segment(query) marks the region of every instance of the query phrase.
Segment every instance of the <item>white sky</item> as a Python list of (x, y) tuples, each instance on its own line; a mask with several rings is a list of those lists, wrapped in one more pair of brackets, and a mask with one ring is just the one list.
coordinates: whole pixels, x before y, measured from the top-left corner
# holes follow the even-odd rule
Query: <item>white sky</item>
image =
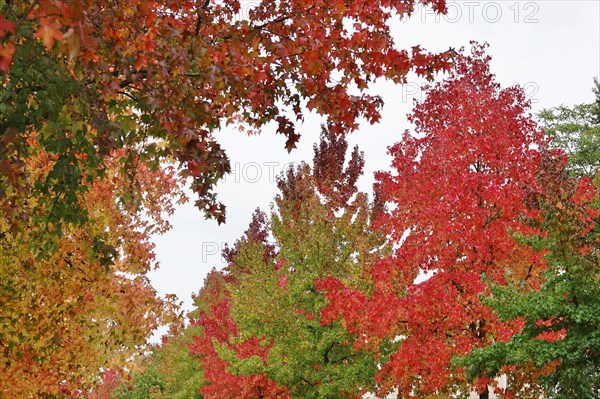
[[(449, 15), (436, 17), (430, 10), (419, 8), (410, 20), (392, 24), (398, 46), (405, 48), (418, 44), (429, 51), (442, 51), (450, 48), (468, 47), (470, 39), (490, 43), (489, 54), (493, 57), (492, 70), (503, 87), (519, 83), (532, 101), (533, 112), (549, 107), (591, 102), (595, 99), (592, 90), (593, 76), (600, 76), (600, 0), (576, 1), (568, 0), (524, 1), (448, 1)], [(217, 138), (227, 151), (232, 163), (232, 172), (217, 188), (220, 200), (227, 205), (227, 223), (220, 226), (213, 220), (205, 220), (203, 214), (190, 203), (180, 207), (171, 219), (174, 228), (165, 235), (155, 237), (157, 257), (162, 266), (150, 275), (152, 283), (160, 294), (175, 293), (182, 302), (185, 311), (192, 309), (191, 295), (200, 289), (206, 273), (213, 267), (219, 269), (226, 266), (219, 253), (225, 243), (232, 244), (245, 230), (256, 207), (268, 212), (270, 204), (276, 194), (275, 177), (289, 162), (312, 161), (312, 144), (318, 140), (321, 120), (315, 117), (305, 120), (299, 145), (290, 155), (284, 149), (284, 136), (274, 134), (274, 126), (267, 126), (260, 136), (247, 137), (244, 133), (228, 129), (217, 134)], [(350, 146), (358, 145), (365, 153), (365, 173), (358, 185), (361, 190), (371, 192), (374, 171), (389, 168), (390, 162), (386, 149), (398, 140), (403, 131), (409, 127), (406, 118), (414, 97), (421, 98), (420, 81), (414, 80), (403, 87), (380, 81), (370, 92), (381, 95), (385, 102), (381, 122), (373, 126), (365, 123), (349, 137)], [(246, 8), (253, 2), (246, 0)]]

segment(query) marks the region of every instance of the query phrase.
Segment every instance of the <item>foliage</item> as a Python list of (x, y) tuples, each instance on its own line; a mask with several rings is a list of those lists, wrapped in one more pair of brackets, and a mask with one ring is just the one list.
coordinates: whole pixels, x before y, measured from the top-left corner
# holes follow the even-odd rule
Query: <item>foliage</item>
[[(61, 195), (62, 199), (47, 217), (53, 224), (86, 222), (86, 211), (79, 202), (91, 182), (103, 176), (107, 154), (116, 149), (128, 149), (120, 172), (128, 176), (135, 168), (132, 159), (142, 159), (156, 168), (165, 158), (178, 161), (197, 196), (196, 205), (222, 223), (226, 208), (218, 202), (212, 187), (230, 170), (229, 161), (213, 133), (230, 123), (247, 126), (253, 133), (269, 122), (277, 122), (277, 131), (286, 137), (286, 149), (291, 150), (299, 138), (293, 120), (301, 122), (307, 109), (327, 116), (332, 128), (341, 133), (355, 130), (359, 119), (377, 122), (382, 100), (363, 92), (377, 77), (403, 83), (410, 69), (428, 77), (449, 66), (451, 53), (428, 54), (415, 45), (410, 53), (395, 46), (387, 21), (413, 13), (417, 0), (390, 2), (337, 1), (310, 5), (294, 0), (279, 2), (264, 0), (242, 17), (241, 1), (161, 1), (129, 0), (122, 2), (87, 0), (67, 3), (57, 0), (2, 0), (0, 22), (0, 76), (3, 85), (0, 113), (0, 166), (6, 177), (0, 180), (0, 202), (14, 222), (25, 215), (20, 203), (12, 200), (12, 192), (34, 196), (41, 204)], [(24, 177), (23, 162), (35, 154), (25, 138), (32, 133), (45, 151), (60, 158), (45, 180), (30, 186)], [(431, 5), (437, 12), (445, 12), (445, 0), (419, 1)]]
[[(1, 392), (24, 396), (53, 396), (87, 390), (102, 368), (119, 368), (143, 348), (145, 339), (158, 324), (171, 320), (170, 302), (157, 298), (145, 275), (154, 262), (149, 235), (167, 230), (163, 212), (169, 213), (186, 178), (197, 195), (196, 205), (222, 223), (226, 208), (217, 201), (213, 186), (230, 168), (228, 159), (214, 136), (219, 129), (232, 123), (255, 132), (269, 122), (275, 122), (290, 151), (299, 138), (293, 122), (301, 122), (306, 112), (313, 111), (326, 116), (331, 130), (342, 134), (356, 129), (360, 118), (376, 123), (382, 103), (379, 97), (367, 95), (364, 90), (379, 77), (402, 83), (410, 70), (429, 77), (450, 65), (451, 52), (430, 55), (416, 46), (410, 52), (396, 48), (387, 23), (392, 17), (410, 15), (417, 1), (384, 2), (340, 1), (308, 5), (295, 0), (259, 2), (247, 16), (240, 18), (241, 3), (235, 0), (217, 2), (128, 0), (118, 1), (0, 0), (0, 213), (0, 297), (2, 308), (11, 310), (0, 315), (0, 363), (2, 370)], [(438, 12), (445, 12), (444, 0), (427, 0)]]
[[(415, 45), (410, 52), (397, 48), (390, 34), (390, 19), (411, 15), (419, 3), (445, 13), (445, 0), (299, 2), (259, 0), (243, 17), (241, 1), (118, 1), (0, 0), (0, 309), (0, 397), (63, 399), (358, 398), (375, 389), (382, 394), (396, 389), (401, 397), (444, 398), (476, 392), (485, 399), (495, 387), (494, 376), (507, 375), (506, 397), (595, 398), (600, 390), (600, 276), (598, 265), (600, 83), (595, 80), (596, 103), (544, 110), (539, 116), (549, 141), (531, 119), (523, 90), (516, 87), (502, 89), (495, 81), (484, 46), (473, 45), (472, 52), (430, 54)], [(282, 174), (270, 216), (257, 210), (245, 235), (223, 254), (229, 264), (223, 272), (211, 271), (197, 297), (191, 326), (180, 325), (173, 298), (158, 298), (146, 275), (156, 264), (149, 236), (166, 231), (175, 203), (186, 200), (180, 190), (187, 181), (197, 196), (196, 207), (223, 223), (226, 207), (218, 201), (213, 187), (231, 168), (215, 134), (230, 123), (253, 134), (273, 122), (290, 152), (301, 137), (296, 126), (312, 110), (327, 119), (312, 165), (303, 164)], [(347, 161), (345, 134), (357, 129), (359, 120), (378, 122), (383, 101), (366, 90), (379, 78), (403, 84), (411, 71), (431, 79), (437, 71), (451, 70), (449, 78), (430, 87), (409, 118), (416, 128), (390, 149), (393, 172), (377, 172), (374, 201), (356, 188), (365, 160), (355, 147)], [(175, 322), (168, 338), (150, 350), (145, 341), (158, 325)]]
[(173, 324), (168, 335), (163, 336), (161, 345), (157, 345), (137, 364), (143, 369), (133, 372), (128, 378), (120, 381), (107, 398), (118, 399), (203, 399), (199, 389), (203, 384), (202, 374), (203, 374), (199, 359), (192, 356), (188, 347), (192, 340), (192, 335), (199, 331), (195, 326), (187, 326), (181, 325)]
[(563, 150), (568, 154), (569, 158), (567, 167), (576, 177), (585, 175), (593, 177), (600, 166), (600, 81), (595, 79), (594, 93), (596, 94), (596, 102), (589, 104), (581, 104), (570, 108), (563, 106), (544, 110), (539, 114), (540, 124), (544, 127), (547, 134), (553, 138), (554, 146)]
[(356, 183), (362, 173), (363, 157), (356, 147), (345, 165), (347, 145), (344, 139), (329, 131), (324, 131), (319, 145), (315, 147), (314, 164), (312, 168), (305, 164), (287, 170), (278, 180), (279, 194), (276, 198), (271, 217), (271, 232), (278, 255), (266, 263), (260, 251), (250, 245), (239, 246), (233, 260), (236, 265), (235, 279), (231, 287), (231, 313), (237, 323), (241, 339), (258, 338), (262, 346), (269, 349), (265, 361), (261, 363), (252, 357), (232, 362), (231, 368), (242, 373), (261, 373), (288, 388), (293, 398), (324, 398), (359, 397), (373, 385), (372, 381), (377, 369), (377, 362), (369, 352), (354, 349), (355, 337), (347, 332), (339, 322), (330, 322), (320, 319), (320, 312), (326, 305), (325, 297), (319, 290), (319, 279), (328, 276), (336, 277), (349, 286), (367, 288), (365, 273), (383, 251), (385, 236), (372, 230), (371, 221), (376, 210), (369, 202), (366, 194), (357, 192)]
[[(503, 324), (479, 298), (489, 294), (484, 281), (490, 280), (502, 285), (507, 281), (522, 281), (529, 285), (537, 284), (545, 264), (541, 253), (513, 239), (514, 234), (529, 236), (539, 230), (523, 224), (523, 220), (535, 220), (539, 213), (535, 207), (527, 206), (526, 199), (538, 190), (535, 179), (541, 159), (538, 149), (547, 145), (527, 112), (528, 103), (519, 87), (500, 89), (489, 69), (490, 57), (485, 55), (484, 46), (474, 45), (470, 55), (460, 52), (449, 78), (428, 88), (426, 99), (417, 104), (409, 118), (415, 126), (415, 134), (406, 132), (399, 143), (390, 148), (394, 173), (380, 172), (376, 175), (378, 191), (391, 208), (379, 218), (378, 225), (396, 248), (393, 254), (376, 263), (371, 273), (375, 289), (371, 295), (349, 289), (333, 280), (327, 287), (330, 306), (325, 310), (333, 319), (342, 318), (351, 330), (363, 337), (363, 345), (369, 347), (386, 337), (399, 341), (399, 345), (377, 375), (381, 393), (397, 388), (401, 397), (436, 398), (468, 393), (475, 388), (483, 398), (488, 394), (488, 384), (496, 384), (484, 375), (473, 385), (468, 384), (461, 369), (451, 367), (451, 357), (465, 355), (474, 348), (496, 341), (505, 341), (521, 328), (519, 321)], [(529, 369), (503, 369), (513, 377), (509, 390), (515, 391), (534, 382)]]
[[(230, 363), (229, 359), (239, 357), (256, 356), (264, 361), (267, 349), (261, 347), (257, 339), (253, 338), (229, 345), (229, 340), (238, 336), (237, 326), (230, 313), (230, 295), (225, 286), (225, 282), (229, 277), (221, 272), (213, 271), (206, 277), (204, 285), (196, 300), (203, 299), (199, 308), (198, 318), (193, 320), (192, 324), (202, 328), (201, 334), (193, 337), (193, 342), (190, 346), (190, 352), (201, 360), (205, 385), (200, 388), (205, 399), (216, 399), (225, 397), (233, 399), (241, 398), (288, 398), (287, 390), (264, 375), (255, 374), (239, 375), (228, 370)], [(226, 357), (224, 350), (228, 353)]]
[(270, 221), (265, 215), (257, 210), (247, 232), (232, 248), (223, 252), (229, 264), (225, 272), (212, 274), (201, 294), (209, 295), (210, 309), (202, 311), (196, 324), (203, 326), (204, 332), (190, 348), (201, 357), (208, 385), (201, 389), (206, 398), (228, 397), (251, 398), (325, 398), (358, 397), (371, 387), (378, 361), (365, 350), (356, 351), (353, 345), (355, 337), (347, 332), (340, 323), (326, 322), (318, 317), (327, 302), (318, 287), (320, 277), (331, 275), (337, 277), (350, 286), (368, 289), (364, 273), (385, 248), (385, 236), (371, 229), (371, 220), (380, 207), (369, 204), (367, 194), (357, 192), (356, 183), (362, 173), (363, 159), (356, 147), (346, 165), (347, 144), (343, 138), (325, 129), (320, 142), (315, 148), (314, 167), (302, 164), (280, 176), (278, 183), (281, 192), (276, 198)]
[(193, 341), (193, 336), (198, 333), (198, 329), (193, 326), (187, 326), (185, 329), (181, 328), (171, 334), (154, 355), (158, 359), (152, 364), (163, 377), (164, 388), (162, 396), (158, 396), (158, 398), (171, 399), (202, 399), (200, 392), (200, 388), (203, 384), (202, 370), (200, 360), (192, 355), (189, 350), (189, 346)]
[[(172, 212), (178, 191), (167, 192), (178, 185), (176, 174), (172, 169), (151, 170), (144, 162), (136, 162), (136, 176), (133, 181), (119, 173), (119, 165), (126, 155), (125, 151), (113, 151), (106, 160), (105, 179), (93, 181), (81, 202), (90, 209), (89, 222), (84, 226), (66, 226), (55, 234), (45, 234), (56, 226), (35, 224), (35, 217), (22, 221), (23, 229), (16, 236), (11, 233), (6, 219), (0, 219), (0, 230), (4, 232), (0, 238), (0, 304), (3, 311), (0, 317), (0, 396), (8, 395), (13, 398), (52, 397), (83, 392), (94, 384), (101, 367), (120, 369), (143, 350), (146, 340), (155, 328), (176, 318), (173, 300), (158, 298), (145, 275), (155, 264), (149, 236), (166, 230), (169, 226), (163, 216)], [(33, 138), (27, 144), (36, 149), (36, 156), (27, 158), (24, 169), (32, 181), (43, 180), (59, 160), (45, 151)], [(130, 184), (137, 184), (146, 195), (133, 197), (130, 204), (138, 204), (146, 212), (139, 212), (136, 205), (128, 207), (118, 199), (129, 188)], [(34, 215), (37, 204), (35, 198), (28, 198), (22, 209)], [(46, 257), (39, 257), (35, 250), (51, 247)]]
[(143, 372), (138, 372), (133, 375), (132, 381), (122, 382), (110, 394), (107, 399), (113, 398), (118, 399), (153, 399), (161, 396), (164, 389), (164, 385), (162, 377), (154, 368), (144, 370)]
[(116, 370), (110, 369), (105, 369), (100, 373), (99, 380), (95, 387), (91, 391), (89, 395), (89, 399), (110, 399), (113, 392), (120, 384), (119, 375)]
[[(487, 302), (502, 320), (524, 320), (523, 330), (506, 342), (497, 342), (487, 347), (476, 349), (466, 358), (459, 362), (466, 367), (471, 378), (482, 373), (496, 374), (503, 364), (521, 366), (532, 363), (543, 372), (542, 383), (546, 391), (545, 396), (558, 399), (575, 398), (596, 398), (600, 389), (600, 273), (598, 266), (598, 219), (600, 215), (598, 190), (592, 184), (588, 176), (581, 177), (568, 176), (563, 162), (546, 162), (538, 178), (545, 190), (536, 199), (543, 211), (543, 228), (548, 234), (526, 240), (527, 244), (545, 249), (549, 268), (544, 272), (541, 287), (527, 287), (520, 280), (506, 286), (491, 285), (492, 296)], [(577, 169), (582, 151), (571, 152), (576, 160), (569, 163), (571, 172), (584, 173), (584, 169)]]

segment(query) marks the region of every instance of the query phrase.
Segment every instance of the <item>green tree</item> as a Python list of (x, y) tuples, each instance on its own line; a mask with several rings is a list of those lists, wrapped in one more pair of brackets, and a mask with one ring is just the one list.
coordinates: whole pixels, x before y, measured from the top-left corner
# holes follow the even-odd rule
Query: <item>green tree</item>
[(596, 96), (596, 102), (588, 104), (581, 104), (570, 107), (561, 106), (543, 110), (538, 115), (539, 122), (549, 136), (553, 138), (554, 146), (563, 150), (568, 154), (568, 168), (575, 176), (594, 176), (600, 165), (600, 82), (596, 77), (593, 90)]
[(231, 313), (238, 326), (240, 339), (259, 338), (268, 351), (265, 363), (255, 356), (244, 358), (228, 358), (232, 362), (230, 369), (240, 374), (262, 374), (286, 387), (293, 398), (325, 398), (358, 397), (373, 387), (378, 361), (367, 351), (354, 347), (355, 337), (345, 329), (340, 322), (328, 322), (321, 317), (321, 311), (327, 304), (324, 294), (317, 288), (319, 279), (332, 276), (355, 288), (368, 291), (367, 275), (372, 265), (386, 249), (384, 236), (372, 229), (371, 222), (379, 207), (369, 202), (366, 193), (357, 192), (356, 182), (362, 173), (363, 157), (356, 147), (345, 166), (347, 144), (342, 137), (324, 131), (319, 145), (315, 147), (314, 167), (304, 164), (286, 171), (278, 180), (280, 194), (276, 197), (271, 216), (271, 234), (277, 253), (273, 260), (265, 262), (264, 247), (250, 243), (238, 245), (232, 259), (236, 267), (232, 271), (234, 280), (229, 286), (231, 297)]
[(538, 177), (538, 184), (543, 188), (542, 193), (532, 197), (530, 205), (542, 212), (543, 220), (538, 226), (546, 235), (520, 239), (539, 251), (545, 251), (548, 268), (544, 273), (542, 283), (535, 288), (517, 281), (505, 286), (491, 285), (492, 296), (487, 301), (502, 320), (523, 320), (523, 329), (508, 342), (497, 342), (488, 347), (474, 350), (469, 357), (457, 362), (466, 365), (470, 378), (481, 374), (498, 374), (504, 365), (532, 366), (538, 369), (546, 396), (554, 398), (596, 398), (600, 390), (600, 286), (598, 220), (600, 203), (597, 190), (600, 177), (598, 170), (600, 159), (600, 81), (594, 79), (596, 102), (572, 107), (559, 107), (542, 111), (538, 116), (547, 134), (553, 138), (552, 145), (555, 150), (545, 151), (544, 164)]

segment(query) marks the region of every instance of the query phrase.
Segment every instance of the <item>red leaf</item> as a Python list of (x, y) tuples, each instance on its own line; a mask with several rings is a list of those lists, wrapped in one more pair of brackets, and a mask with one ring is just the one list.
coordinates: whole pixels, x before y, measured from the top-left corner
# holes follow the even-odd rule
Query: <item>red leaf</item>
[(16, 24), (11, 21), (4, 19), (0, 14), (0, 38), (4, 37), (6, 34), (6, 32), (11, 32), (9, 33), (15, 34), (16, 30)]
[(0, 46), (0, 70), (8, 74), (12, 62), (15, 51), (15, 45), (12, 41)]

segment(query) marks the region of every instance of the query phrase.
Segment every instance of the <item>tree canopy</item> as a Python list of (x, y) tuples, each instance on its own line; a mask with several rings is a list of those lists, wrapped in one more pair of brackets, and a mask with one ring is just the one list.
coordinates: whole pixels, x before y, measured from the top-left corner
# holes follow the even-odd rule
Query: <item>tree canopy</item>
[[(554, 146), (563, 149), (568, 158), (562, 157), (546, 158), (538, 177), (543, 190), (535, 199), (544, 217), (539, 223), (545, 234), (528, 238), (523, 241), (532, 247), (544, 252), (548, 267), (543, 273), (540, 286), (529, 286), (518, 279), (507, 285), (490, 284), (492, 295), (486, 302), (502, 320), (521, 320), (524, 324), (522, 329), (507, 342), (495, 342), (491, 345), (473, 351), (469, 357), (458, 362), (466, 366), (471, 377), (485, 373), (498, 374), (501, 367), (507, 365), (532, 365), (540, 370), (542, 387), (551, 398), (596, 398), (600, 389), (600, 342), (599, 337), (600, 318), (600, 273), (598, 267), (598, 219), (600, 215), (598, 189), (598, 161), (594, 141), (598, 141), (598, 119), (594, 119), (600, 108), (600, 95), (596, 81), (597, 104), (578, 105), (572, 109), (562, 107), (541, 113), (543, 123), (550, 124), (548, 133), (554, 140)], [(577, 114), (585, 118), (580, 124), (572, 118)], [(589, 177), (595, 178), (595, 185)]]
[(567, 153), (568, 157), (568, 167), (572, 174), (579, 176), (586, 175), (593, 177), (600, 166), (600, 82), (596, 77), (593, 90), (596, 96), (596, 102), (589, 104), (580, 104), (573, 107), (561, 106), (541, 111), (538, 116), (541, 124), (545, 129), (546, 134), (552, 138), (554, 145)]
[[(277, 123), (277, 131), (286, 137), (285, 148), (292, 150), (300, 136), (295, 126), (309, 110), (325, 116), (332, 130), (342, 134), (356, 129), (361, 117), (374, 124), (380, 117), (381, 98), (363, 93), (378, 77), (402, 83), (411, 69), (430, 78), (435, 71), (449, 67), (452, 52), (429, 54), (416, 45), (409, 51), (397, 48), (391, 36), (388, 20), (413, 13), (416, 3), (427, 3), (440, 13), (445, 11), (445, 0), (385, 2), (339, 1), (310, 5), (294, 0), (280, 2), (261, 1), (246, 15), (240, 15), (241, 1), (157, 1), (133, 0), (124, 2), (96, 1), (61, 2), (57, 0), (3, 1), (0, 28), (0, 75), (3, 84), (0, 120), (2, 178), (0, 188), (0, 199), (15, 220), (23, 216), (19, 203), (12, 200), (11, 192), (28, 192), (48, 203), (58, 196), (63, 198), (48, 216), (52, 223), (85, 221), (86, 212), (77, 199), (91, 181), (101, 177), (105, 169), (105, 156), (115, 149), (127, 149), (121, 172), (126, 176), (134, 170), (133, 159), (141, 158), (157, 167), (163, 159), (176, 160), (197, 196), (196, 205), (221, 223), (225, 218), (225, 206), (217, 201), (212, 187), (230, 170), (229, 160), (214, 135), (224, 125), (235, 124), (256, 132), (269, 121)], [(45, 181), (33, 183), (26, 180), (21, 163), (33, 154), (25, 135), (33, 133), (44, 150), (60, 158)]]
[[(176, 184), (177, 175), (173, 170), (163, 169), (154, 171), (144, 162), (137, 163), (134, 183), (145, 190), (145, 196), (131, 198), (147, 211), (140, 214), (135, 207), (125, 208), (119, 201), (119, 195), (129, 190), (131, 179), (119, 173), (120, 162), (126, 155), (122, 152), (114, 152), (107, 164), (105, 178), (92, 183), (82, 199), (91, 211), (87, 225), (65, 226), (59, 234), (45, 234), (51, 225), (37, 225), (33, 219), (22, 221), (23, 228), (18, 234), (11, 233), (6, 219), (0, 219), (0, 230), (4, 231), (0, 241), (0, 287), (2, 312), (0, 316), (0, 396), (22, 398), (74, 395), (94, 385), (101, 368), (121, 369), (143, 352), (148, 337), (158, 326), (175, 321), (177, 317), (177, 303), (172, 299), (158, 297), (146, 274), (156, 265), (149, 235), (169, 228), (165, 215), (172, 212), (178, 198), (176, 190), (171, 193), (164, 189)], [(34, 179), (43, 179), (45, 174), (50, 173), (56, 160), (32, 140), (29, 144), (37, 148), (37, 155), (28, 159), (23, 169)], [(33, 213), (37, 203), (34, 199), (27, 199), (25, 211)], [(44, 257), (36, 257), (35, 247), (42, 251), (49, 249)]]
[[(381, 393), (397, 389), (403, 397), (444, 397), (474, 389), (484, 398), (488, 393), (488, 384), (496, 385), (484, 372), (474, 385), (469, 384), (461, 369), (452, 367), (452, 357), (466, 355), (473, 349), (495, 341), (505, 341), (521, 329), (519, 321), (502, 322), (480, 298), (490, 295), (485, 282), (491, 281), (501, 285), (518, 280), (529, 286), (536, 286), (546, 265), (542, 253), (516, 240), (514, 236), (530, 236), (542, 231), (526, 221), (539, 219), (539, 209), (528, 202), (540, 189), (536, 177), (541, 167), (542, 154), (549, 144), (527, 111), (529, 105), (520, 87), (500, 88), (489, 68), (490, 57), (486, 55), (484, 46), (474, 45), (471, 54), (459, 53), (449, 77), (427, 89), (426, 98), (417, 104), (409, 118), (415, 126), (415, 132), (406, 131), (400, 142), (390, 148), (393, 172), (377, 173), (377, 190), (390, 206), (390, 210), (381, 214), (377, 224), (385, 233), (396, 250), (376, 263), (370, 274), (375, 288), (372, 294), (357, 292), (349, 294), (344, 285), (332, 282), (329, 287), (330, 313), (345, 320), (360, 335), (367, 346), (385, 337), (397, 339), (400, 344), (380, 370), (377, 378)], [(508, 391), (518, 390), (532, 379), (511, 378)], [(503, 369), (507, 373), (528, 373), (526, 369)], [(351, 300), (356, 306), (347, 306)]]

